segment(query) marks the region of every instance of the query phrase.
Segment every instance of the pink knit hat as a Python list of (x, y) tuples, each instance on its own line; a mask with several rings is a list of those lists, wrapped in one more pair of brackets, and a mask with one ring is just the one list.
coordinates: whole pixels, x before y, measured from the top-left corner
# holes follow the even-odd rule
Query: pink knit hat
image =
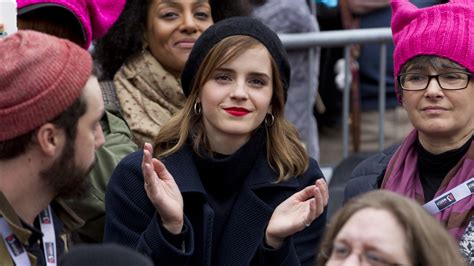
[(6, 38), (0, 39), (0, 88), (0, 141), (8, 140), (22, 135), (53, 119), (69, 107), (79, 96), (91, 74), (92, 68), (92, 59), (88, 52), (72, 42), (34, 31), (18, 31), (17, 33)]
[[(407, 0), (392, 0), (391, 4), (392, 8), (392, 20), (391, 24), (395, 47), (393, 56), (394, 58), (395, 78), (399, 74), (402, 67), (409, 60), (419, 55), (433, 55), (449, 59), (461, 65), (474, 74), (474, 0), (452, 0), (448, 3), (419, 9)], [(400, 100), (400, 91), (396, 89)]]
[(73, 13), (80, 23), (83, 30), (85, 43), (83, 47), (87, 49), (90, 45), (92, 40), (102, 37), (115, 22), (121, 13), (126, 0), (17, 0), (17, 6), (19, 15), (32, 11), (39, 8), (56, 6), (54, 7), (61, 7)]

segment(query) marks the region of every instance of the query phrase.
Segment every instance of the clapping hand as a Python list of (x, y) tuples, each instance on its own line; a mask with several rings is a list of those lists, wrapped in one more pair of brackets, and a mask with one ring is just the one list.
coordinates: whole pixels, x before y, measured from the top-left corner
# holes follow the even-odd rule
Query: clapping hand
[(150, 143), (145, 143), (144, 148), (144, 152), (142, 164), (142, 169), (144, 177), (144, 186), (148, 197), (156, 209), (160, 216), (163, 227), (173, 234), (178, 234), (182, 231), (183, 223), (183, 199), (179, 189), (172, 175), (168, 171), (163, 163), (156, 158), (152, 158), (153, 148)]
[(280, 248), (282, 246), (284, 239), (302, 230), (307, 227), (318, 217), (323, 213), (324, 209), (328, 202), (328, 188), (326, 183), (323, 179), (319, 179), (315, 183), (294, 194), (279, 205), (277, 207), (274, 211), (267, 227), (265, 234), (265, 238), (266, 244), (276, 249)]

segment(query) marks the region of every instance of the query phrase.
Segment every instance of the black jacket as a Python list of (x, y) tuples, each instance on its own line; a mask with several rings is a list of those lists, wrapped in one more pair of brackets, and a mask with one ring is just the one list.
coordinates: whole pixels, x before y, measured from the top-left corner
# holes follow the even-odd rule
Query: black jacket
[(385, 173), (386, 168), (391, 158), (397, 149), (399, 145), (393, 145), (385, 150), (374, 155), (361, 162), (353, 171), (350, 179), (345, 188), (344, 197), (344, 203), (350, 199), (356, 196), (366, 192), (380, 188), (381, 183)]
[[(229, 218), (219, 247), (212, 247), (213, 211), (206, 199), (207, 195), (201, 181), (192, 157), (192, 150), (186, 146), (178, 152), (167, 157), (164, 162), (168, 170), (174, 177), (183, 196), (185, 220), (184, 231), (185, 239), (183, 247), (179, 248), (169, 242), (163, 232), (159, 216), (146, 195), (141, 167), (143, 153), (139, 151), (131, 154), (121, 161), (112, 175), (106, 195), (106, 212), (105, 241), (119, 243), (134, 248), (151, 257), (156, 265), (314, 265), (317, 245), (324, 229), (326, 218), (326, 211), (307, 228), (286, 240), (282, 248), (276, 251), (267, 248), (264, 244), (264, 232), (275, 207), (291, 195), (305, 187), (314, 184), (316, 180), (324, 177), (318, 165), (312, 158), (308, 170), (304, 175), (275, 184), (277, 176), (267, 163), (264, 152), (260, 152), (254, 167), (246, 179)], [(219, 250), (216, 260), (211, 262), (213, 248)]]

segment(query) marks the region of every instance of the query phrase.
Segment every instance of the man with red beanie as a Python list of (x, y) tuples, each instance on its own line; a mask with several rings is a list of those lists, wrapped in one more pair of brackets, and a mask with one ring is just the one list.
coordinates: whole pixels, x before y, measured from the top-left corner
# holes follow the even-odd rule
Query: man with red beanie
[(99, 121), (104, 111), (103, 101), (97, 80), (92, 74), (92, 60), (87, 51), (69, 41), (33, 31), (20, 31), (15, 34), (0, 40), (0, 147), (0, 231), (3, 241), (0, 241), (0, 265), (57, 265), (57, 258), (64, 252), (64, 244), (61, 240), (61, 233), (81, 225), (81, 220), (57, 198), (77, 197), (87, 190), (87, 176), (95, 161), (95, 150), (103, 144), (104, 139)]

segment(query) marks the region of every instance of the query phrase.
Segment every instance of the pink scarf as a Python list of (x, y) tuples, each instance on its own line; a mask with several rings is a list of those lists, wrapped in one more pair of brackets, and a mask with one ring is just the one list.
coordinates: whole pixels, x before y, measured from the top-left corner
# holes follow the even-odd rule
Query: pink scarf
[[(418, 175), (417, 166), (417, 153), (415, 147), (415, 143), (418, 136), (417, 131), (413, 130), (407, 137), (392, 157), (388, 165), (382, 184), (381, 188), (396, 192), (400, 194), (416, 200), (421, 204), (425, 204), (423, 189)], [(472, 195), (463, 199), (435, 215), (435, 218), (444, 224), (451, 235), (459, 241), (473, 214), (474, 198)], [(471, 142), (470, 148), (462, 158), (447, 174), (435, 195), (435, 198), (469, 179), (474, 176), (474, 142)]]

